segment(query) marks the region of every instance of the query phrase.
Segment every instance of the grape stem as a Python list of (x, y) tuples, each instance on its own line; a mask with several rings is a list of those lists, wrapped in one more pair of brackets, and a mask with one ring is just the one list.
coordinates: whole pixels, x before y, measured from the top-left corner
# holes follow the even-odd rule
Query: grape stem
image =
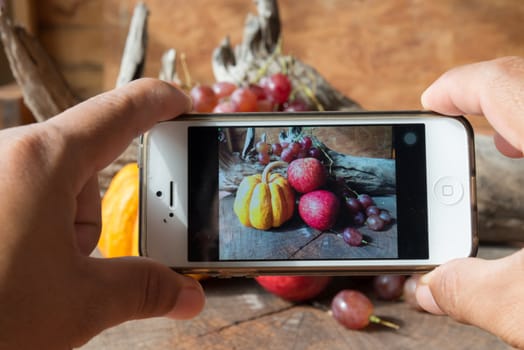
[(369, 321), (373, 323), (380, 324), (389, 328), (395, 329), (396, 330), (400, 329), (400, 326), (392, 322), (384, 320), (379, 317), (375, 315), (371, 315), (369, 318)]

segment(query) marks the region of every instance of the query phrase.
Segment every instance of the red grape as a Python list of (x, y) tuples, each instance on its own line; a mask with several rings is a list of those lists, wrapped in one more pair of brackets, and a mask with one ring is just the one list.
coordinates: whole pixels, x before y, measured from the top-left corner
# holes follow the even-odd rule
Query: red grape
[(366, 218), (364, 213), (362, 212), (358, 212), (352, 216), (352, 220), (353, 224), (358, 225), (356, 226), (361, 226), (366, 222)]
[(227, 101), (223, 101), (219, 103), (214, 107), (213, 112), (214, 113), (232, 113), (237, 112), (236, 106), (230, 101), (229, 100)]
[(381, 319), (373, 314), (374, 310), (374, 306), (368, 297), (359, 291), (347, 289), (339, 291), (332, 300), (331, 309), (333, 317), (342, 325), (349, 329), (362, 329), (369, 325), (370, 322), (377, 323), (396, 329), (399, 329), (398, 325), (392, 323)]
[(264, 90), (268, 97), (269, 97), (278, 104), (281, 104), (287, 101), (291, 92), (292, 88), (291, 83), (288, 77), (281, 73), (276, 73), (260, 82)]
[(358, 197), (358, 199), (361, 203), (363, 208), (365, 209), (370, 206), (375, 204), (372, 198), (367, 194), (360, 194)]
[(212, 112), (214, 108), (218, 103), (218, 99), (215, 93), (211, 87), (206, 85), (199, 85), (192, 88), (190, 92), (191, 97), (193, 102), (193, 109), (197, 112), (204, 113), (208, 113)]
[(283, 150), (280, 157), (281, 157), (281, 161), (282, 160), (289, 163), (295, 159), (296, 157), (296, 156), (293, 151), (290, 147), (288, 147), (284, 149)]
[(312, 147), (313, 142), (311, 138), (312, 137), (306, 136), (305, 137), (304, 136), (300, 142), (302, 149), (303, 149), (307, 151)]
[(383, 210), (380, 211), (379, 216), (384, 222), (386, 224), (390, 224), (393, 220), (392, 216), (391, 215), (388, 211), (383, 209)]
[(296, 99), (291, 102), (284, 105), (284, 111), (289, 112), (298, 112), (307, 111), (311, 110), (310, 106), (307, 103), (300, 99)]
[(299, 142), (293, 142), (287, 147), (290, 148), (294, 155), (297, 155), (301, 149), (302, 148)]
[(269, 153), (269, 151), (271, 147), (269, 144), (263, 141), (258, 141), (255, 147), (257, 152), (262, 153)]
[(380, 275), (373, 278), (373, 284), (374, 290), (378, 298), (386, 300), (396, 300), (400, 298), (403, 293), (404, 283), (406, 279), (405, 276), (399, 275)]
[(357, 198), (349, 197), (350, 198), (346, 198), (345, 205), (346, 203), (346, 208), (347, 208), (350, 214), (355, 215), (363, 210), (362, 206), (360, 202)]
[(379, 231), (383, 229), (384, 229), (385, 225), (384, 221), (377, 215), (369, 215), (366, 221), (366, 225), (371, 229), (375, 231)]
[(346, 227), (343, 231), (342, 235), (345, 242), (351, 246), (359, 246), (367, 243), (364, 239), (363, 241), (363, 236), (359, 230), (355, 228), (350, 227)]
[(283, 148), (281, 144), (280, 143), (276, 143), (272, 145), (272, 153), (277, 156), (280, 156), (283, 150)]
[(258, 153), (258, 159), (259, 163), (263, 165), (267, 165), (270, 161), (270, 157), (268, 153)]
[(374, 215), (378, 215), (380, 214), (380, 210), (376, 205), (372, 205), (368, 207), (367, 207), (365, 211), (366, 215), (369, 216)]
[(313, 147), (309, 149), (309, 156), (320, 160), (322, 157), (322, 152), (317, 148)]
[(223, 82), (217, 82), (213, 84), (212, 88), (216, 95), (218, 99), (222, 99), (222, 98), (230, 96), (237, 87), (234, 83), (222, 81)]
[(261, 86), (254, 84), (250, 84), (248, 88), (254, 93), (258, 100), (266, 100), (267, 98), (267, 96), (264, 90)]
[(257, 111), (257, 98), (255, 94), (248, 88), (238, 88), (233, 92), (231, 96), (231, 100), (237, 107), (238, 112), (253, 112)]
[(272, 112), (274, 107), (273, 102), (267, 99), (262, 99), (264, 100), (257, 100), (257, 111), (260, 112)]

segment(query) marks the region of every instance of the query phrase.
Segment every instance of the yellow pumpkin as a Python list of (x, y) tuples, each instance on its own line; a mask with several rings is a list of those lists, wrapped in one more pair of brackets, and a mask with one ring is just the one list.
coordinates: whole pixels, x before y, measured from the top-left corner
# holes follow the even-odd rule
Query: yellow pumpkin
[(279, 174), (275, 173), (271, 174), (272, 169), (278, 166), (287, 166), (288, 163), (281, 161), (277, 161), (268, 164), (261, 174), (257, 174), (246, 177), (240, 183), (235, 199), (233, 209), (239, 220), (244, 226), (251, 227), (262, 230), (267, 230), (273, 227), (279, 227), (293, 216), (295, 201), (295, 195), (286, 178)]
[[(139, 232), (138, 208), (139, 182), (139, 173), (137, 163), (130, 163), (121, 168), (114, 176), (102, 200), (102, 230), (98, 244), (98, 248), (101, 254), (105, 257), (138, 256), (139, 252), (138, 246), (139, 242), (138, 232)], [(205, 278), (207, 275), (193, 274), (187, 275), (198, 280)]]
[(130, 163), (121, 168), (114, 176), (102, 200), (102, 229), (98, 245), (98, 249), (104, 257), (138, 256), (138, 168), (136, 163)]

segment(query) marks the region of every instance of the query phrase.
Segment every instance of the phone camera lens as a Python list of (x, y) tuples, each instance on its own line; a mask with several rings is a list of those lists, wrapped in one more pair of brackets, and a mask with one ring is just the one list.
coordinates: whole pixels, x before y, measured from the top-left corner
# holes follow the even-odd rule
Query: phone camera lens
[(416, 133), (412, 132), (407, 132), (406, 134), (405, 132), (403, 139), (405, 144), (409, 146), (410, 146), (414, 145), (417, 141), (417, 137)]
[(162, 191), (157, 191), (156, 194), (157, 197), (161, 197), (162, 195)]
[(173, 212), (169, 213), (169, 217), (173, 217), (175, 215), (172, 213)]

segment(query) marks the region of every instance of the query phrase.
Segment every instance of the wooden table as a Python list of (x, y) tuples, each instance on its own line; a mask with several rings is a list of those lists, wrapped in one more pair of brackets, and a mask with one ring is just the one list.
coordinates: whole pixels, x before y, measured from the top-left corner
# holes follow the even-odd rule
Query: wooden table
[[(445, 316), (435, 316), (413, 310), (405, 302), (383, 302), (375, 300), (376, 314), (401, 326), (400, 330), (396, 331), (378, 326), (371, 326), (363, 331), (350, 331), (339, 325), (324, 309), (308, 304), (295, 304), (287, 302), (266, 292), (253, 279), (234, 278), (230, 279), (210, 279), (203, 282), (207, 297), (207, 304), (201, 315), (190, 321), (176, 321), (160, 318), (127, 322), (105, 331), (90, 341), (81, 349), (192, 349), (361, 349), (491, 349), (512, 349), (496, 337), (475, 327), (460, 324)], [(331, 298), (338, 289), (355, 287), (369, 290), (369, 277), (337, 277), (329, 288), (318, 300), (321, 305), (329, 305)], [(481, 247), (479, 255), (488, 259), (508, 255), (517, 248)]]
[[(264, 231), (246, 227), (241, 225), (233, 211), (234, 196), (228, 196), (220, 200), (220, 213), (219, 217), (224, 219), (220, 222), (221, 231), (219, 247), (221, 260), (261, 260), (282, 259), (286, 260), (293, 259), (321, 259), (374, 258), (378, 257), (391, 258), (398, 256), (397, 243), (397, 226), (394, 222), (381, 231), (373, 231), (364, 226), (359, 229), (368, 243), (357, 247), (352, 247), (344, 242), (341, 234), (343, 225), (336, 225), (332, 230), (320, 231), (307, 226), (297, 213), (290, 220), (280, 227)], [(394, 219), (396, 215), (395, 204), (397, 198), (393, 196), (386, 196), (382, 197), (374, 197), (374, 201), (380, 208), (388, 210)]]

